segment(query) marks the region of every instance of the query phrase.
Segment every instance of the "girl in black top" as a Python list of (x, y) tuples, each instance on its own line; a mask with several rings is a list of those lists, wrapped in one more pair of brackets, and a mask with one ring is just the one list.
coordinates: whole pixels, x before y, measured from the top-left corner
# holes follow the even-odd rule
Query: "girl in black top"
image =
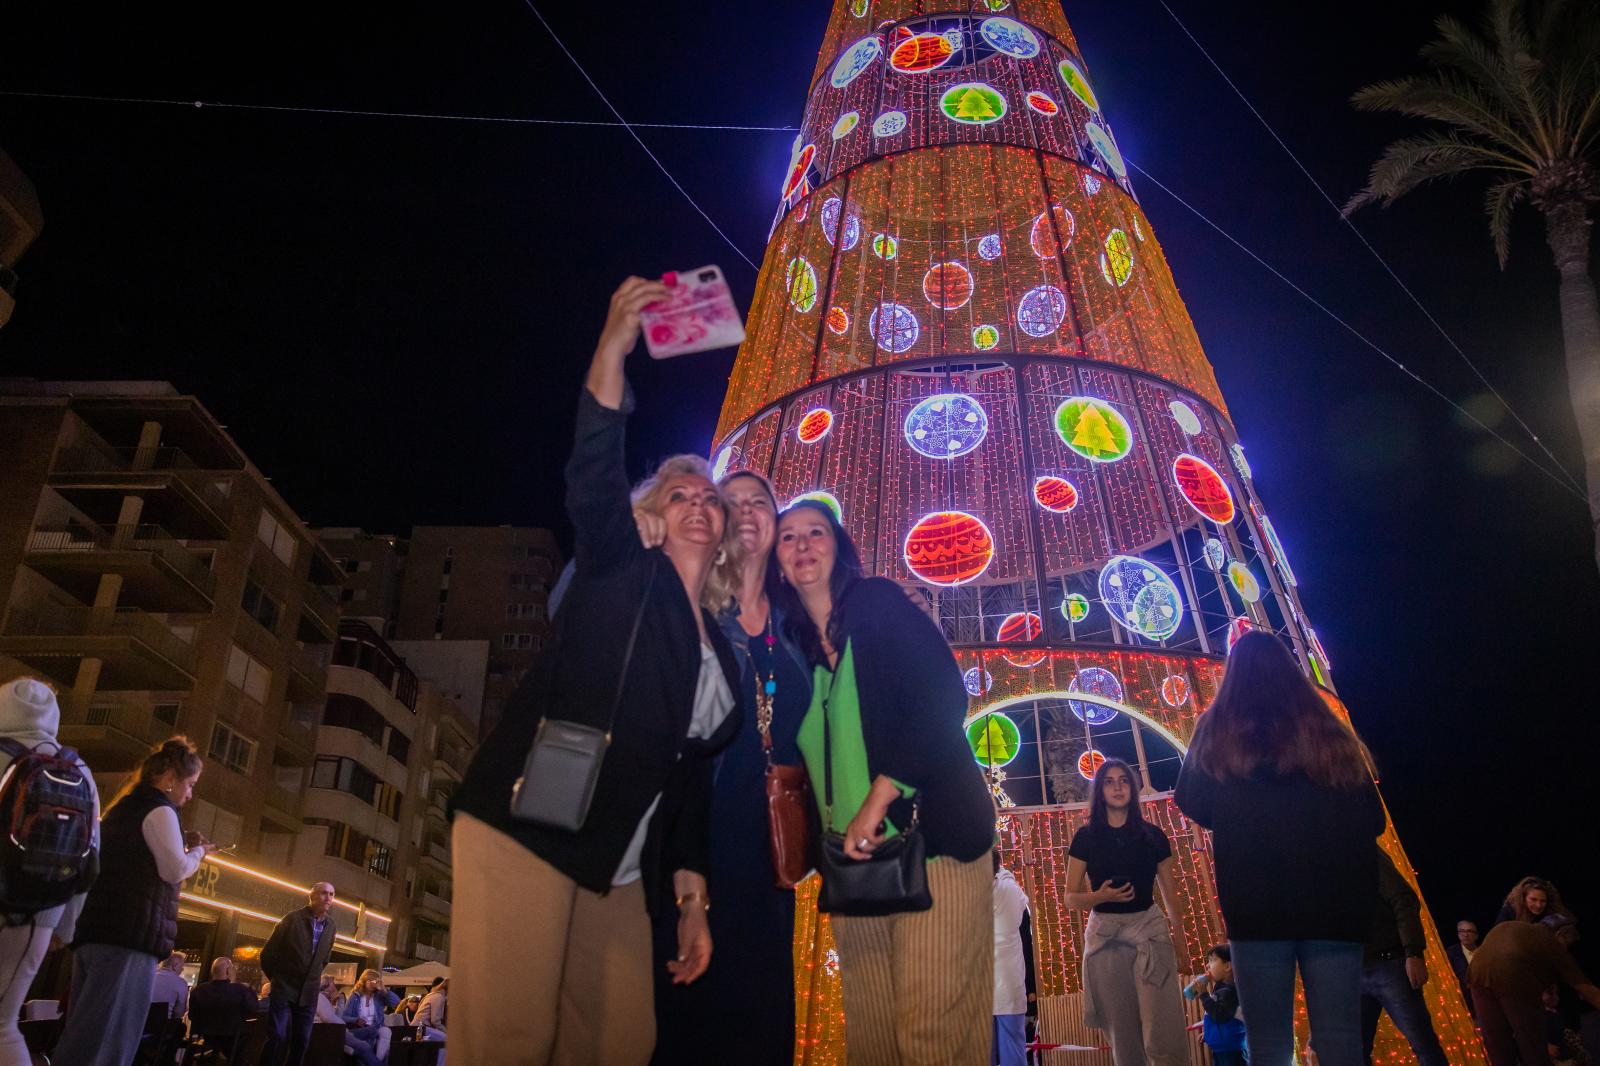
[[(1160, 829), (1143, 819), (1136, 772), (1122, 760), (1109, 759), (1098, 768), (1092, 782), (1089, 821), (1075, 833), (1068, 848), (1067, 905), (1091, 908), (1082, 963), (1084, 1024), (1108, 1032), (1116, 1066), (1186, 1066), (1189, 1060), (1178, 970), (1169, 923), (1177, 920), (1171, 843)], [(1154, 906), (1154, 891), (1159, 884), (1166, 913)]]
[(1175, 801), (1188, 818), (1212, 830), (1218, 901), (1230, 935), (1237, 986), (1248, 1025), (1251, 1060), (1272, 1064), (1289, 1063), (1294, 1055), (1293, 1014), (1296, 967), (1303, 978), (1316, 1051), (1323, 1066), (1358, 1066), (1363, 1062), (1359, 999), (1363, 943), (1370, 931), (1378, 876), (1376, 839), (1385, 829), (1385, 814), (1371, 777), (1365, 749), (1351, 730), (1335, 717), (1283, 644), (1268, 633), (1245, 634), (1233, 649), (1217, 698), (1200, 718), (1176, 786)]
[[(730, 509), (728, 540), (735, 548), (736, 600), (717, 617), (742, 667), (740, 703), (746, 725), (719, 758), (711, 800), (709, 888), (718, 905), (708, 914), (713, 942), (726, 947), (703, 979), (687, 986), (670, 982), (661, 966), (657, 965), (657, 1045), (652, 1061), (656, 1066), (728, 1062), (749, 1066), (788, 1066), (794, 1059), (795, 1019), (794, 966), (795, 892), (776, 887), (769, 836), (762, 727), (770, 735), (772, 763), (799, 765), (796, 735), (811, 700), (811, 674), (769, 597), (768, 569), (777, 527), (776, 497), (767, 479), (751, 470), (726, 475), (719, 484)], [(676, 949), (676, 936), (669, 923), (656, 922), (657, 956)], [(647, 541), (655, 534), (640, 524)]]
[[(579, 1061), (643, 1065), (654, 1046), (649, 910), (677, 914), (677, 955), (666, 963), (675, 981), (694, 982), (710, 963), (712, 944), (708, 923), (709, 813), (714, 755), (737, 733), (739, 670), (713, 611), (727, 605), (730, 591), (716, 564), (725, 554), (726, 505), (700, 457), (675, 456), (631, 498), (624, 462), (623, 431), (633, 405), (622, 365), (640, 337), (639, 311), (669, 293), (663, 284), (630, 277), (616, 292), (579, 401), (573, 453), (567, 467), (567, 508), (575, 530), (575, 577), (555, 619), (555, 640), (524, 679), (454, 795), (455, 915), (452, 967), (455, 990), (450, 1040), (463, 1062), (499, 1062), (513, 1052), (518, 1062)], [(585, 821), (575, 833), (516, 818), (509, 811), (514, 787), (544, 715), (603, 728), (615, 716)], [(658, 549), (642, 546), (634, 507), (665, 520), (665, 540)]]

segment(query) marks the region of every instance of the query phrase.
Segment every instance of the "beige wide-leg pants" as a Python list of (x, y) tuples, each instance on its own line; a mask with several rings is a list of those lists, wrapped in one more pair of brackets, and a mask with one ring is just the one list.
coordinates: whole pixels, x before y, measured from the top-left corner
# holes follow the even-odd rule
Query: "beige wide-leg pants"
[(583, 889), (507, 835), (464, 813), (457, 813), (453, 828), (454, 897), (452, 919), (449, 1054), (452, 1061), (480, 1066), (645, 1066), (655, 1043), (650, 928), (639, 881), (602, 895)]
[(1085, 953), (1082, 964), (1084, 1024), (1108, 1033), (1115, 1066), (1189, 1066), (1189, 1050), (1174, 949), (1164, 913), (1154, 905), (1144, 912), (1129, 914), (1091, 912), (1085, 933)]
[(848, 1066), (988, 1066), (991, 1055), (993, 991), (993, 865), (989, 853), (968, 864), (943, 856), (928, 865), (929, 890), (934, 905), (927, 911), (876, 917), (834, 916), (832, 922), (840, 958)]

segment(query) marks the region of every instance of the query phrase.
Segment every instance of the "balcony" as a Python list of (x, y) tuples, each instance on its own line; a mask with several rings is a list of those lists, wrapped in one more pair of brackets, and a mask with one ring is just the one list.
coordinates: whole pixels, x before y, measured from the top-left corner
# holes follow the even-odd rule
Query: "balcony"
[(0, 653), (8, 654), (68, 686), (74, 681), (81, 660), (93, 658), (101, 661), (98, 689), (114, 691), (186, 691), (194, 685), (195, 649), (182, 641), (160, 621), (138, 608), (93, 608), (46, 602), (23, 608), (14, 608), (7, 618), (0, 640)]
[(296, 703), (321, 702), (326, 695), (327, 665), (325, 654), (297, 644), (288, 644), (286, 648), (289, 669), (288, 686), (289, 698)]
[(424, 891), (419, 894), (413, 904), (413, 912), (418, 918), (448, 927), (450, 921), (451, 905), (449, 901), (429, 892)]
[(425, 842), (419, 856), (419, 861), (434, 867), (436, 873), (448, 877), (451, 869), (451, 854), (448, 844), (443, 842), (430, 840)]
[(205, 562), (158, 525), (117, 526), (110, 532), (80, 525), (39, 527), (32, 532), (26, 547), (26, 564), (82, 602), (93, 602), (101, 576), (114, 573), (122, 578), (120, 604), (157, 612), (188, 613), (208, 612), (212, 609), (215, 581)]
[(448, 961), (448, 950), (419, 942), (415, 946), (414, 956), (424, 962), (433, 962), (444, 964)]
[(169, 724), (155, 717), (151, 708), (129, 701), (121, 701), (100, 692), (84, 698), (68, 691), (59, 697), (61, 713), (61, 741), (77, 750), (98, 775), (130, 771), (146, 756), (154, 745), (166, 739), (174, 731)]
[(321, 718), (321, 707), (312, 703), (296, 703), (288, 706), (283, 718), (276, 744), (274, 760), (277, 764), (287, 766), (310, 766), (315, 757), (318, 725)]
[(306, 585), (300, 623), (297, 633), (299, 640), (318, 643), (332, 643), (337, 639), (340, 609), (336, 601), (316, 585)]
[(301, 807), (301, 793), (273, 785), (267, 789), (262, 809), (262, 820), (265, 826), (270, 823), (276, 831), (295, 833), (302, 832), (306, 827), (300, 813)]
[(117, 524), (123, 496), (139, 496), (143, 501), (141, 516), (183, 538), (224, 539), (228, 536), (229, 499), (185, 452), (173, 447), (129, 448), (77, 448), (58, 451), (50, 475), (50, 485), (71, 503), (104, 527)]
[(463, 781), (469, 760), (466, 755), (454, 748), (442, 745), (435, 753), (435, 769), (457, 782)]
[(447, 824), (449, 820), (448, 813), (448, 796), (444, 794), (435, 792), (431, 797), (425, 811), (426, 816)]

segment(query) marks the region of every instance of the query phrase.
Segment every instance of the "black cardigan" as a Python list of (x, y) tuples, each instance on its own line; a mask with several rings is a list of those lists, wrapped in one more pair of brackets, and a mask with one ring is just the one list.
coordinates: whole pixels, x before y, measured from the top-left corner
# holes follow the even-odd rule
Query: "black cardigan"
[(260, 966), (265, 977), (271, 982), (273, 992), (301, 1007), (315, 1007), (323, 970), (327, 964), (337, 932), (333, 914), (327, 914), (324, 929), (313, 950), (313, 925), (315, 917), (309, 907), (303, 907), (284, 916), (277, 924), (260, 954)]
[[(996, 807), (962, 729), (969, 702), (959, 668), (942, 634), (925, 613), (913, 606), (900, 586), (885, 578), (868, 578), (854, 585), (845, 595), (840, 649), (848, 642), (852, 651), (862, 726), (870, 774), (883, 774), (917, 790), (921, 804), (920, 820), (929, 858), (945, 855), (964, 862), (978, 859), (995, 845)], [(903, 799), (891, 806), (890, 819), (902, 827), (909, 822), (909, 802)]]
[(1385, 830), (1385, 814), (1376, 788), (1369, 780), (1354, 788), (1322, 787), (1301, 774), (1278, 775), (1262, 771), (1250, 778), (1219, 781), (1184, 762), (1173, 798), (1186, 816), (1212, 831), (1219, 905), (1232, 940), (1330, 940), (1364, 943), (1371, 931), (1378, 884), (1376, 837)]
[[(695, 613), (672, 562), (660, 549), (643, 549), (632, 512), (623, 454), (624, 426), (634, 404), (629, 391), (620, 410), (605, 409), (585, 388), (579, 401), (574, 449), (566, 470), (568, 511), (575, 529), (575, 574), (555, 620), (555, 638), (509, 700), (503, 718), (478, 751), (451, 805), (506, 833), (587, 890), (605, 893), (642, 817), (658, 793), (662, 798), (651, 821), (640, 863), (646, 896), (652, 910), (671, 895), (669, 877), (677, 868), (707, 872), (713, 755), (733, 739), (742, 718), (737, 706), (709, 739), (687, 739), (701, 659)], [(615, 696), (627, 637), (648, 584), (649, 592), (614, 727), (585, 824), (576, 834), (513, 819), (509, 812), (511, 789), (522, 769), (540, 719), (543, 715), (603, 727)], [(716, 620), (704, 612), (705, 626), (732, 693), (740, 692), (740, 674), (730, 646)]]

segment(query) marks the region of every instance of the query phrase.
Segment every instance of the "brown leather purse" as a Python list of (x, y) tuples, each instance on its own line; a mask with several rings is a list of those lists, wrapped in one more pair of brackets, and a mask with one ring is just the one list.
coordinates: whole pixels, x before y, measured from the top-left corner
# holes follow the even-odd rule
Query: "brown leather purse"
[(771, 682), (757, 676), (757, 726), (766, 760), (765, 789), (769, 826), (770, 851), (776, 886), (782, 889), (793, 889), (808, 875), (813, 866), (810, 860), (812, 837), (811, 814), (815, 804), (804, 767), (773, 763), (770, 731), (775, 692), (767, 690)]

